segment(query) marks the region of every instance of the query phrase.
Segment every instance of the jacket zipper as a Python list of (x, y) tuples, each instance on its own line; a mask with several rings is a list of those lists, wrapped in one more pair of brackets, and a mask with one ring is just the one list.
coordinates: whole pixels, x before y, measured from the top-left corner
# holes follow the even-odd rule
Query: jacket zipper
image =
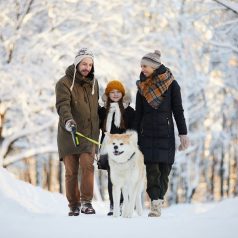
[(140, 131), (142, 136), (143, 134), (143, 127), (144, 117), (141, 122), (141, 130)]
[(169, 118), (167, 118), (167, 124), (168, 128), (167, 126), (168, 132), (168, 137), (170, 137), (169, 132), (170, 125)]
[[(91, 106), (87, 92), (86, 88), (83, 87), (83, 88), (85, 92), (87, 97), (87, 101), (89, 105), (90, 115), (90, 119), (91, 117)], [(91, 137), (92, 135), (92, 120), (90, 121), (91, 125), (91, 127), (90, 130), (91, 128), (90, 135)]]

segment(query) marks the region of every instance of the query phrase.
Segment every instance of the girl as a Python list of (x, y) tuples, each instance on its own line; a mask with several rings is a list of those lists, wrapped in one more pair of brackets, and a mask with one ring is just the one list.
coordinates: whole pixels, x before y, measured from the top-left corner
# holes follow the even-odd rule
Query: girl
[[(102, 134), (101, 143), (103, 142), (104, 136), (104, 132), (108, 132), (112, 134), (120, 134), (124, 133), (127, 129), (131, 129), (134, 118), (134, 109), (129, 105), (131, 101), (130, 95), (125, 93), (125, 89), (121, 82), (116, 80), (113, 80), (108, 83), (106, 87), (105, 92), (102, 98), (105, 105), (99, 109), (100, 129), (102, 130)], [(108, 182), (108, 189), (110, 204), (110, 212), (106, 215), (113, 215), (113, 203), (112, 188), (112, 184), (110, 176), (110, 169), (107, 160)], [(121, 201), (122, 203), (122, 196)]]

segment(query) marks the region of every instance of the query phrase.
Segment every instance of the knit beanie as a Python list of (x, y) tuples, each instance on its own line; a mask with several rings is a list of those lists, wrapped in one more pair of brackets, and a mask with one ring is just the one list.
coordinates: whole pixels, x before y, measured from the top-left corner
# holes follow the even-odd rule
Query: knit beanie
[(161, 64), (161, 59), (160, 61), (161, 54), (159, 50), (155, 50), (154, 53), (149, 53), (142, 57), (141, 61), (141, 65), (144, 65), (149, 66), (155, 69), (159, 68), (159, 67)]
[(83, 59), (88, 57), (92, 59), (93, 62), (94, 60), (94, 56), (92, 52), (93, 51), (91, 51), (87, 48), (81, 48), (78, 52), (76, 56), (75, 57), (74, 63), (75, 67), (80, 63)]
[[(75, 80), (75, 77), (77, 69), (77, 65), (85, 58), (89, 58), (88, 57), (92, 59), (92, 60), (94, 64), (94, 56), (92, 52), (93, 51), (91, 51), (87, 48), (81, 48), (78, 52), (75, 57), (74, 64), (74, 73), (73, 80), (72, 84), (70, 88), (71, 92), (73, 89), (74, 84)], [(92, 90), (92, 95), (94, 94), (95, 80), (95, 78), (94, 78)]]
[(116, 80), (112, 80), (114, 81), (110, 81), (107, 85), (105, 91), (105, 95), (106, 93), (107, 97), (112, 90), (117, 90), (121, 92), (124, 97), (125, 93), (125, 89), (123, 85), (120, 81)]

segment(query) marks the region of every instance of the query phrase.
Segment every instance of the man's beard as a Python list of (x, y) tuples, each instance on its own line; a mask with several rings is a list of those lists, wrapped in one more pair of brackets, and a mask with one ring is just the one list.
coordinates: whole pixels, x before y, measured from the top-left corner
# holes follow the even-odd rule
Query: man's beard
[(90, 72), (91, 71), (86, 70), (82, 70), (81, 73), (83, 76), (87, 76)]

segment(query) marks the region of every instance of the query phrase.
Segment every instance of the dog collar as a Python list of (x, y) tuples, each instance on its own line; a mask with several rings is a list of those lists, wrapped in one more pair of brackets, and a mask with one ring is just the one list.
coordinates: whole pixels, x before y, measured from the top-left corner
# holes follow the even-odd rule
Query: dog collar
[(133, 152), (133, 153), (128, 160), (128, 161), (132, 159), (135, 154), (135, 152)]
[(125, 162), (118, 162), (116, 163), (122, 164), (126, 163), (126, 162), (131, 160), (135, 154), (135, 152), (133, 152), (129, 159)]

